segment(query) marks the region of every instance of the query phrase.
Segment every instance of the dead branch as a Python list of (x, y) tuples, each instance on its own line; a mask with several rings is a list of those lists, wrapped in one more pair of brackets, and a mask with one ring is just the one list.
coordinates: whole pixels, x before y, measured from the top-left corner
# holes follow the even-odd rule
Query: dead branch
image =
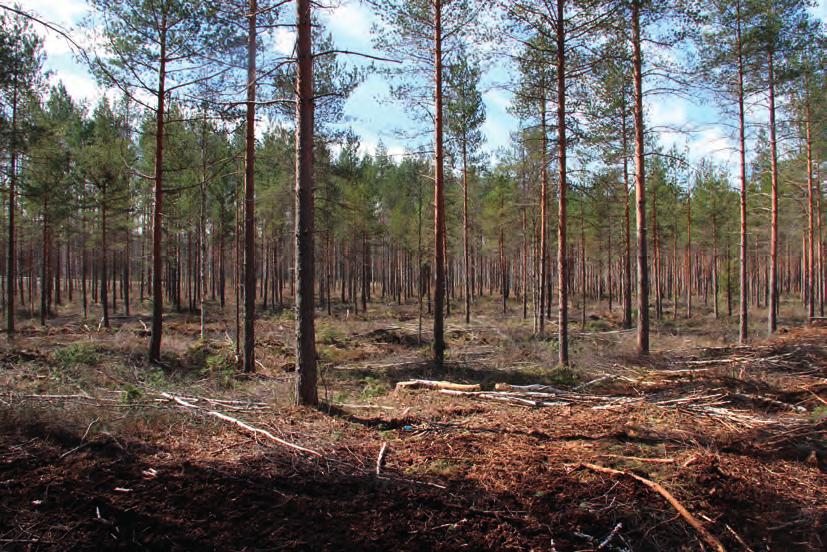
[(597, 551), (604, 549), (614, 538), (619, 532), (622, 528), (622, 522), (618, 522), (617, 524), (609, 534), (596, 548)]
[(813, 391), (804, 387), (801, 388), (805, 390), (814, 396), (817, 400), (826, 405), (827, 405), (827, 400), (826, 400), (822, 398), (817, 394)]
[(746, 359), (734, 357), (736, 358), (709, 359), (707, 360), (689, 360), (685, 361), (686, 365), (700, 366), (709, 365), (728, 364), (742, 362)]
[(629, 456), (614, 454), (601, 454), (601, 456), (611, 458), (649, 463), (657, 463), (670, 464), (675, 463), (675, 459), (671, 458), (649, 458), (643, 457)]
[(163, 397), (174, 402), (189, 411), (201, 412), (206, 415), (228, 422), (246, 431), (255, 435), (261, 435), (276, 443), (303, 453), (322, 458), (322, 454), (318, 452), (284, 440), (277, 437), (268, 431), (263, 429), (252, 426), (242, 421), (217, 411), (205, 410), (179, 397), (171, 395), (167, 393), (160, 393)]
[(726, 529), (730, 532), (744, 549), (747, 552), (753, 552), (752, 548), (748, 546), (748, 545), (738, 533), (727, 524), (725, 524)]
[(802, 413), (806, 412), (806, 408), (763, 396), (733, 392), (729, 392), (729, 395), (749, 400), (767, 404), (778, 407), (783, 409)]
[(657, 370), (652, 372), (651, 375), (664, 376), (681, 376), (710, 371), (713, 368), (693, 368), (691, 369), (662, 370)]
[(618, 377), (610, 373), (604, 375), (590, 381), (579, 385), (573, 388), (574, 391), (578, 391), (585, 388), (590, 386), (604, 381), (614, 379)]
[(659, 494), (666, 499), (687, 523), (694, 528), (705, 542), (713, 549), (719, 552), (726, 552), (726, 548), (723, 545), (713, 534), (708, 531), (700, 521), (696, 518), (670, 493), (663, 487), (657, 483), (633, 473), (605, 467), (589, 463), (583, 463), (578, 466), (594, 471), (614, 475), (621, 475), (633, 478)]
[(387, 450), (387, 442), (383, 442), (378, 455), (376, 463), (376, 475), (380, 475), (383, 467)]
[(513, 385), (505, 383), (498, 383), (494, 386), (496, 391), (518, 391), (539, 392), (559, 394), (566, 394), (567, 392), (558, 388), (548, 385), (539, 384), (521, 385)]
[(506, 402), (528, 406), (558, 406), (571, 404), (568, 402), (562, 401), (552, 402), (530, 398), (514, 393), (471, 391), (460, 391), (448, 389), (442, 389), (438, 391), (442, 394), (456, 396), (468, 396), (488, 400), (492, 400)]

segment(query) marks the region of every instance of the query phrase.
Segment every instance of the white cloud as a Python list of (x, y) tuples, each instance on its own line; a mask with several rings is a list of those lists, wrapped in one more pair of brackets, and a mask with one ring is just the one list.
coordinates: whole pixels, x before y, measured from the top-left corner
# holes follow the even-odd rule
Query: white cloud
[(321, 16), (326, 28), (333, 33), (336, 38), (341, 41), (361, 43), (365, 46), (370, 46), (371, 25), (375, 22), (375, 18), (368, 8), (361, 4), (354, 1), (347, 1), (328, 11), (322, 11)]
[(88, 101), (91, 105), (100, 98), (101, 91), (94, 79), (89, 75), (77, 70), (68, 71), (64, 70), (54, 70), (51, 80), (51, 84), (57, 84), (58, 81), (62, 81), (69, 94), (74, 98)]
[[(23, 4), (23, 9), (32, 13), (46, 22), (59, 28), (77, 40), (76, 34), (78, 34), (73, 28), (90, 12), (86, 0), (64, 0), (57, 2), (50, 0), (26, 0)], [(48, 56), (70, 55), (72, 51), (71, 47), (67, 40), (58, 33), (48, 29), (37, 23), (32, 27), (44, 40), (44, 49)]]
[(24, 10), (35, 12), (45, 20), (67, 27), (78, 22), (90, 11), (86, 0), (62, 0), (58, 1), (50, 0), (25, 0), (22, 6)]
[(678, 128), (687, 124), (689, 118), (688, 114), (689, 108), (689, 103), (676, 97), (656, 96), (645, 100), (647, 111), (647, 125), (652, 127)]
[(698, 132), (689, 142), (689, 153), (692, 160), (697, 161), (704, 158), (709, 159), (719, 164), (728, 165), (730, 162), (735, 152), (735, 145), (720, 127), (708, 127)]
[(496, 89), (488, 90), (483, 94), (483, 98), (488, 108), (493, 107), (503, 112), (505, 112), (511, 105), (512, 101), (511, 97), (500, 90)]
[(407, 152), (405, 148), (400, 145), (396, 144), (387, 147), (387, 151), (390, 157), (395, 160), (400, 160)]
[(482, 130), (486, 141), (483, 148), (488, 151), (493, 151), (499, 148), (508, 146), (511, 142), (511, 133), (512, 128), (508, 126), (499, 118), (488, 117), (482, 125)]
[(293, 51), (296, 39), (296, 34), (294, 29), (284, 27), (280, 27), (275, 31), (274, 45), (277, 52), (284, 55), (290, 55)]

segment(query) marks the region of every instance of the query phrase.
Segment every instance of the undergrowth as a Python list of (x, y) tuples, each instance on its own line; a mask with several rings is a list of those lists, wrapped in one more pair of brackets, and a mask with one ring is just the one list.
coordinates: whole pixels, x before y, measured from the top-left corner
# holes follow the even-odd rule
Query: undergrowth
[(100, 361), (100, 353), (99, 349), (95, 344), (89, 343), (73, 343), (73, 344), (55, 349), (51, 355), (57, 367), (66, 369), (81, 365), (84, 366), (92, 366), (97, 365)]

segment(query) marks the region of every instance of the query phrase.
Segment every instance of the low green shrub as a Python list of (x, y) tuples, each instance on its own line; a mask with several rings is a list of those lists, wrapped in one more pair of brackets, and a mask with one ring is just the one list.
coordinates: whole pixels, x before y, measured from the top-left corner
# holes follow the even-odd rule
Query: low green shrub
[(100, 360), (99, 350), (96, 345), (89, 343), (76, 343), (53, 350), (52, 356), (56, 365), (61, 368), (69, 368), (80, 365), (89, 366), (93, 366), (98, 364)]

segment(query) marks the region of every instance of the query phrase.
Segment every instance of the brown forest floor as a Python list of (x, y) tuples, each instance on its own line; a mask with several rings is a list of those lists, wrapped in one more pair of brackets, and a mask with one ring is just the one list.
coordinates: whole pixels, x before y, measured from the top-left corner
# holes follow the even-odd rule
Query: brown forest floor
[[(103, 332), (71, 315), (53, 319), (47, 328), (25, 327), (16, 342), (0, 348), (0, 550), (137, 549), (166, 550), (388, 550), (702, 550), (701, 537), (664, 498), (631, 477), (594, 472), (582, 463), (614, 468), (658, 482), (730, 550), (825, 550), (827, 535), (827, 326), (793, 329), (743, 348), (722, 345), (734, 329), (703, 311), (692, 321), (663, 319), (652, 338), (657, 350), (644, 362), (629, 353), (633, 335), (618, 330), (616, 313), (594, 316), (572, 335), (573, 369), (554, 368), (555, 342), (531, 337), (530, 322), (499, 316), (494, 302), (466, 328), (457, 315), (449, 318), (449, 366), (444, 374), (434, 374), (427, 361), (427, 345), (418, 344), (415, 307), (372, 306), (368, 315), (323, 317), (318, 333), (324, 407), (319, 411), (291, 407), (290, 314), (263, 316), (258, 326), (259, 373), (247, 378), (233, 372), (225, 320), (210, 319), (211, 345), (199, 345), (197, 316), (170, 315), (164, 342), (168, 365), (163, 369), (146, 366), (144, 328), (137, 318), (117, 317), (113, 330)], [(557, 390), (542, 398), (549, 406), (515, 404), (511, 395), (452, 396), (433, 391), (392, 391), (395, 382), (419, 377), (480, 384), (491, 391), (496, 383), (552, 385)], [(222, 412), (321, 454), (321, 458), (261, 439), (206, 414), (210, 410)], [(184, 409), (161, 393), (185, 397), (198, 408)], [(387, 445), (381, 476), (374, 472), (381, 445)]]

